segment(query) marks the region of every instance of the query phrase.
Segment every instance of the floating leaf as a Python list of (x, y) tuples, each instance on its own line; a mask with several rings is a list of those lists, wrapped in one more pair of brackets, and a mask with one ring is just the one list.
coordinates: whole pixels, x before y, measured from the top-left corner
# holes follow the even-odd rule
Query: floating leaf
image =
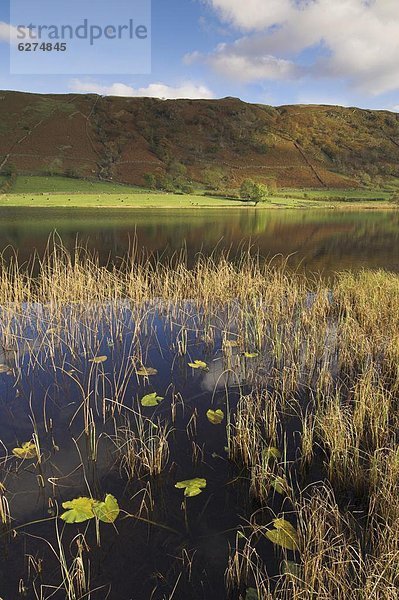
[(159, 372), (155, 369), (150, 367), (142, 367), (141, 369), (137, 370), (137, 375), (142, 376), (148, 377), (149, 376), (153, 376), (157, 374)]
[(299, 579), (301, 578), (302, 574), (302, 570), (300, 565), (292, 561), (284, 560), (282, 563), (282, 573), (285, 575), (290, 575)]
[(298, 535), (296, 529), (286, 520), (282, 518), (272, 520), (275, 528), (266, 532), (266, 537), (275, 544), (282, 547), (292, 551), (298, 550), (299, 544)]
[(119, 515), (120, 509), (117, 501), (115, 497), (111, 494), (107, 494), (103, 502), (95, 502), (93, 508), (93, 512), (96, 517), (101, 521), (107, 523), (112, 523), (116, 520)]
[(100, 356), (89, 359), (89, 362), (96, 364), (98, 364), (106, 362), (108, 358), (107, 356)]
[(207, 370), (208, 370), (208, 367), (206, 363), (200, 360), (195, 360), (194, 363), (188, 363), (188, 367), (189, 366), (194, 369)]
[(8, 374), (11, 370), (9, 366), (5, 364), (0, 364), (0, 373), (6, 373)]
[(37, 456), (37, 450), (36, 446), (32, 441), (28, 441), (28, 442), (23, 443), (21, 447), (17, 447), (12, 450), (12, 453), (18, 458), (23, 459), (27, 459), (36, 458)]
[(249, 352), (244, 352), (243, 354), (246, 358), (250, 359), (258, 357), (260, 355), (256, 352), (251, 353)]
[(246, 593), (245, 600), (259, 600), (259, 596), (257, 590), (254, 588), (248, 588), (246, 591)]
[(187, 497), (192, 497), (200, 494), (203, 488), (205, 488), (207, 484), (206, 479), (200, 478), (194, 478), (194, 479), (182, 481), (175, 484), (175, 487), (179, 489), (184, 489), (184, 495)]
[(274, 477), (271, 481), (271, 484), (275, 491), (279, 494), (284, 494), (288, 486), (287, 481), (282, 477), (276, 476), (278, 477)]
[(96, 502), (95, 500), (87, 497), (80, 497), (69, 501), (67, 501), (62, 504), (63, 509), (69, 509), (61, 515), (61, 519), (70, 524), (75, 523), (81, 523), (94, 518), (93, 508)]
[(263, 456), (266, 461), (272, 460), (277, 460), (281, 458), (281, 453), (277, 448), (273, 447), (269, 447), (263, 451)]
[(221, 424), (224, 419), (224, 414), (222, 410), (221, 409), (217, 409), (216, 411), (209, 409), (206, 414), (207, 417), (210, 422), (214, 425), (216, 425)]
[(141, 400), (141, 402), (142, 406), (147, 407), (154, 407), (158, 406), (160, 402), (165, 399), (163, 397), (157, 396), (156, 392), (152, 393), (144, 396)]

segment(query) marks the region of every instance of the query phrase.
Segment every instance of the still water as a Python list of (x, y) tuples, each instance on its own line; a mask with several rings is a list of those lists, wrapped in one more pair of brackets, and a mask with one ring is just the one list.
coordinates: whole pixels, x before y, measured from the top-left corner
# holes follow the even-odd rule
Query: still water
[(136, 235), (139, 247), (156, 254), (170, 255), (186, 246), (190, 262), (199, 251), (208, 255), (216, 248), (230, 250), (234, 257), (243, 244), (251, 243), (262, 256), (270, 259), (277, 255), (290, 256), (289, 265), (294, 268), (298, 267), (327, 274), (343, 269), (382, 268), (399, 272), (399, 212), (393, 211), (283, 210), (246, 209), (234, 210), (129, 211), (121, 210), (28, 209), (2, 208), (0, 212), (0, 249), (9, 245), (17, 249), (21, 260), (26, 260), (36, 248), (41, 255), (45, 249), (49, 235), (56, 229), (67, 247), (73, 248), (77, 239), (99, 253), (102, 264), (124, 255)]

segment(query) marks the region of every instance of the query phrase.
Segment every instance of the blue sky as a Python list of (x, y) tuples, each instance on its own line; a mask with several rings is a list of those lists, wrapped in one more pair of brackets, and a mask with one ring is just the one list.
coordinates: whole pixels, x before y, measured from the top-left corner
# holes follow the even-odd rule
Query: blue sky
[[(0, 6), (0, 88), (46, 93), (92, 92), (120, 95), (148, 95), (162, 97), (213, 97), (236, 96), (248, 101), (268, 104), (323, 103), (399, 110), (399, 3), (394, 0), (275, 0), (152, 0), (152, 67), (150, 75), (81, 75), (72, 73), (61, 75), (11, 75), (9, 65), (9, 33), (10, 15), (9, 6)], [(112, 9), (117, 17), (118, 4), (130, 0), (113, 0)], [(121, 53), (121, 46), (114, 44), (111, 51)]]

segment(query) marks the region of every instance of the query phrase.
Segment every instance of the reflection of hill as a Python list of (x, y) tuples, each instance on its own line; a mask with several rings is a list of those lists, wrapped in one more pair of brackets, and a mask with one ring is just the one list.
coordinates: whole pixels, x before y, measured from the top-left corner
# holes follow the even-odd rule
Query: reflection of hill
[(8, 243), (18, 248), (21, 260), (27, 259), (35, 247), (41, 254), (46, 246), (48, 237), (53, 230), (57, 230), (67, 247), (73, 248), (77, 238), (99, 253), (102, 263), (106, 263), (109, 257), (119, 257), (125, 254), (133, 237), (137, 234), (140, 248), (145, 247), (148, 252), (161, 253), (165, 251), (167, 255), (179, 250), (185, 242), (190, 260), (199, 251), (209, 254), (215, 247), (231, 249), (232, 254), (244, 244), (252, 243), (254, 248), (266, 257), (294, 254), (290, 261), (293, 266), (302, 262), (307, 268), (330, 271), (343, 268), (384, 267), (399, 271), (399, 216), (392, 212), (347, 212), (339, 213), (335, 211), (251, 210), (223, 211), (213, 210), (177, 212), (104, 211), (93, 220), (91, 211), (41, 210), (39, 216), (24, 209), (3, 209), (1, 213), (0, 232), (0, 245), (3, 249)]
[(28, 211), (24, 209), (3, 209), (0, 225), (0, 245), (2, 249), (8, 244), (17, 247), (21, 260), (26, 260), (35, 248), (43, 254), (50, 234), (56, 228), (67, 247), (73, 249), (77, 238), (91, 249), (99, 253), (101, 262), (106, 263), (109, 258), (121, 257), (126, 253), (136, 233), (140, 248), (144, 247), (148, 252), (172, 254), (186, 244), (190, 261), (199, 250), (209, 255), (216, 247), (230, 249), (232, 254), (243, 245), (250, 243), (265, 257), (294, 254), (289, 263), (295, 266), (301, 262), (309, 269), (330, 271), (367, 266), (374, 267), (385, 267), (399, 272), (399, 216), (391, 212), (356, 212), (274, 210), (222, 211), (146, 211), (115, 211), (103, 212), (93, 221), (91, 211), (39, 211)]

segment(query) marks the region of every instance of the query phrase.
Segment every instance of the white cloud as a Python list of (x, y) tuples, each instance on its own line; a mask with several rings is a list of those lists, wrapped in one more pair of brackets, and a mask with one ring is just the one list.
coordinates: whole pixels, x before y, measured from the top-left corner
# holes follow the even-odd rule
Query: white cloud
[[(0, 43), (5, 42), (11, 44), (15, 44), (18, 40), (18, 32), (17, 28), (13, 26), (8, 23), (0, 21)], [(25, 30), (27, 33), (29, 32)]]
[[(219, 45), (210, 55), (201, 58), (194, 53), (185, 60), (202, 60), (213, 66), (218, 72), (248, 81), (264, 78), (283, 79), (302, 76), (338, 78), (348, 80), (352, 86), (370, 94), (378, 94), (399, 88), (399, 4), (396, 0), (247, 0), (207, 0), (223, 21), (246, 32), (245, 36), (239, 37), (234, 43)], [(300, 52), (314, 48), (314, 63), (301, 68)]]
[(292, 61), (287, 60), (269, 55), (264, 55), (260, 56), (254, 61), (251, 57), (234, 53), (230, 54), (222, 48), (208, 58), (208, 63), (218, 72), (235, 80), (239, 80), (242, 82), (248, 82), (265, 79), (289, 79), (295, 77), (299, 70)]
[(103, 85), (96, 83), (83, 81), (78, 79), (75, 79), (70, 82), (70, 89), (79, 93), (96, 93), (102, 95), (133, 97), (139, 96), (142, 97), (151, 97), (169, 99), (185, 99), (208, 98), (213, 98), (214, 96), (211, 90), (207, 86), (191, 82), (185, 82), (178, 86), (171, 86), (161, 83), (153, 83), (146, 87), (137, 88), (121, 83), (115, 83), (111, 85)]
[(207, 0), (207, 3), (211, 5), (217, 12), (222, 20), (244, 30), (261, 30), (265, 28), (284, 21), (289, 18), (294, 9), (292, 2), (288, 0)]

